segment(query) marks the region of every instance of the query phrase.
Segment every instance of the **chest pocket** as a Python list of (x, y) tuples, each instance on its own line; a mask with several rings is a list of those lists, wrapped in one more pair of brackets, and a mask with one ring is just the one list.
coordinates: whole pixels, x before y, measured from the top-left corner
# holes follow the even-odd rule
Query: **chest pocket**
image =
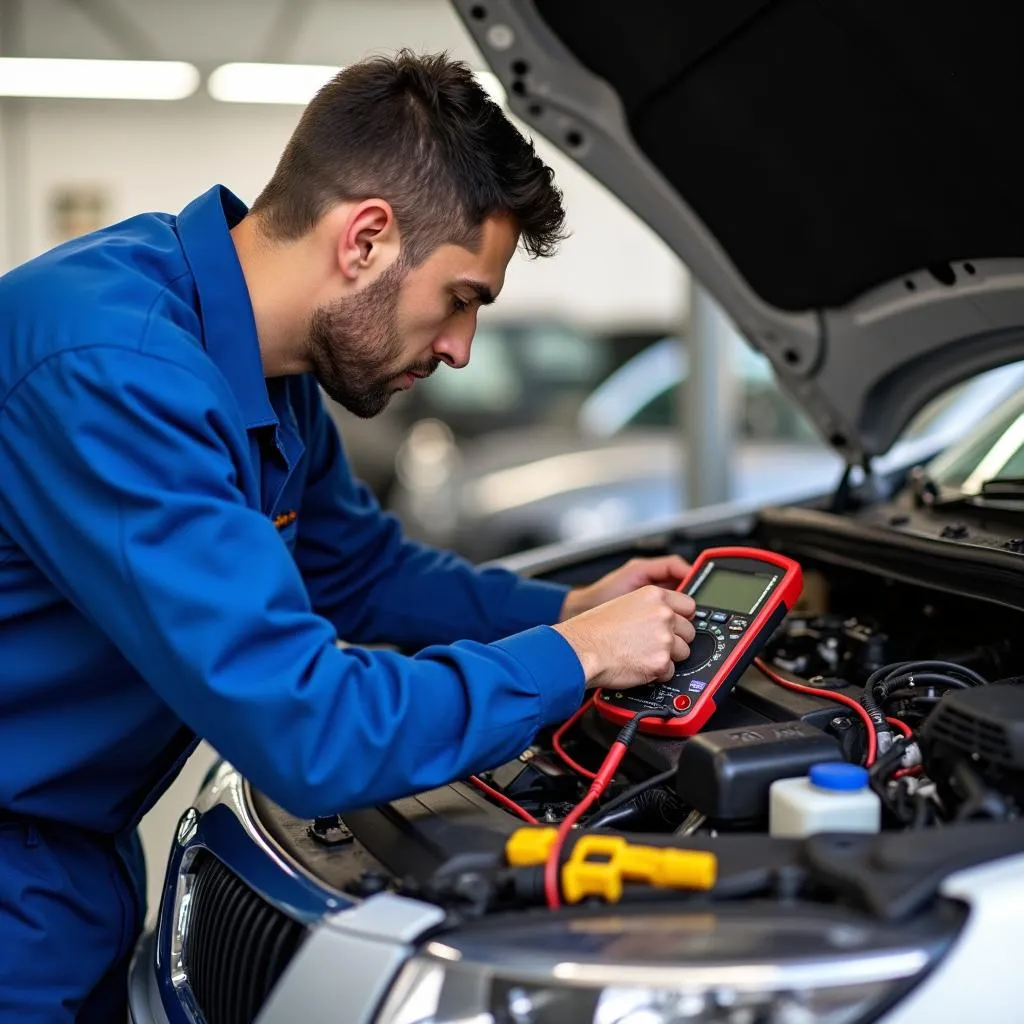
[(308, 463), (297, 417), (290, 397), (288, 380), (276, 379), (268, 383), (268, 392), (279, 423), (278, 427), (265, 428), (258, 436), (261, 484), (260, 504), (265, 514), (269, 516), (282, 540), (291, 551), (295, 550), (298, 535), (300, 510), (305, 489)]

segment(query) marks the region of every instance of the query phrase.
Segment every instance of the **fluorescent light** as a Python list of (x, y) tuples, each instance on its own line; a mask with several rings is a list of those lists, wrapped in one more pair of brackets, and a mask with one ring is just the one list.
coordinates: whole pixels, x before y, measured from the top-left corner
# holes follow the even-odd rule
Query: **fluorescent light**
[(250, 103), (307, 104), (318, 90), (340, 70), (337, 66), (263, 63), (229, 63), (220, 66), (211, 73), (207, 85), (209, 93), (214, 99), (225, 102)]
[(26, 97), (108, 99), (175, 100), (184, 98), (195, 92), (200, 80), (199, 72), (193, 64), (171, 61), (140, 61), (97, 59), (30, 58), (0, 57), (0, 95)]
[[(216, 68), (209, 77), (207, 87), (210, 94), (215, 100), (239, 103), (262, 103), (306, 105), (321, 88), (342, 69), (336, 66), (275, 63), (227, 63)], [(505, 105), (505, 93), (496, 76), (489, 72), (475, 72), (476, 77), (482, 86), (497, 103)]]

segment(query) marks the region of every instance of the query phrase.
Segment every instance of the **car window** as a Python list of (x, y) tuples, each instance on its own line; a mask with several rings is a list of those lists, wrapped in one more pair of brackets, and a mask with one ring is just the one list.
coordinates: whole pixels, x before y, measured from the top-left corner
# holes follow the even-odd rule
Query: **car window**
[(678, 398), (676, 385), (672, 385), (661, 390), (636, 411), (625, 424), (624, 428), (668, 427), (675, 423)]
[(963, 489), (976, 494), (984, 480), (1024, 475), (1024, 392), (1010, 398), (983, 420), (958, 443), (953, 445), (934, 459), (928, 473), (936, 483), (943, 487)]
[[(672, 339), (663, 339), (643, 352), (606, 381), (584, 409), (591, 432), (611, 435), (630, 428), (678, 428), (679, 411), (687, 406), (687, 362), (685, 349)], [(769, 360), (742, 342), (733, 355), (734, 380), (738, 383), (736, 435), (740, 439), (821, 444), (820, 439), (808, 416), (779, 387)], [(978, 422), (987, 411), (1024, 387), (1024, 361), (983, 372), (946, 390), (923, 407), (901, 434), (901, 439), (921, 438)], [(960, 477), (966, 478), (980, 454), (972, 449), (960, 457), (966, 467)], [(614, 426), (603, 432), (592, 428), (598, 408)], [(979, 442), (984, 451), (992, 440)], [(1005, 430), (1007, 423), (992, 429)]]
[[(750, 439), (811, 441), (817, 437), (806, 416), (771, 382), (758, 382), (742, 381), (738, 403), (736, 428), (738, 436)], [(636, 411), (623, 428), (673, 427), (677, 422), (680, 408), (685, 409), (688, 382), (684, 381), (681, 385), (668, 385)], [(682, 394), (676, 394), (680, 387)]]
[(555, 384), (568, 384), (591, 383), (605, 374), (608, 349), (592, 338), (553, 326), (542, 326), (525, 333), (522, 338), (512, 342), (519, 344), (523, 361), (530, 374)]
[[(1004, 460), (999, 456), (998, 469), (994, 464), (991, 475), (986, 475), (978, 481), (978, 487), (987, 480), (1019, 479), (1024, 476), (1024, 415), (1012, 424), (1010, 429), (1005, 433), (1003, 438), (1006, 442), (1005, 449), (1011, 452)], [(984, 472), (984, 464), (979, 468)]]
[(427, 380), (418, 385), (428, 396), (432, 405), (457, 412), (475, 409), (502, 411), (514, 408), (523, 397), (523, 382), (518, 368), (500, 333), (478, 328), (473, 342), (471, 359), (468, 365), (455, 372), (443, 365)]
[(902, 436), (909, 438), (923, 436), (952, 408), (967, 386), (965, 382), (953, 387), (925, 406), (923, 410), (914, 417)]
[[(776, 384), (769, 359), (743, 345), (736, 350), (733, 366), (738, 386), (736, 431), (738, 436), (747, 439), (799, 441), (814, 441), (817, 436), (808, 419)], [(624, 418), (619, 429), (642, 428), (668, 428), (677, 425), (680, 410), (686, 407), (688, 386), (685, 359), (670, 360), (666, 353), (657, 357), (652, 353), (646, 357), (649, 380), (662, 380), (662, 386), (646, 396), (633, 412)], [(623, 401), (628, 400), (624, 383), (620, 390), (624, 396)], [(643, 394), (637, 386), (634, 395)], [(679, 382), (680, 370), (684, 379)]]
[(561, 325), (541, 323), (479, 325), (472, 346), (470, 364), (456, 371), (442, 366), (429, 379), (417, 385), (412, 399), (420, 416), (429, 416), (486, 429), (487, 423), (509, 422), (533, 423), (570, 418), (591, 389), (608, 373), (614, 352), (607, 339)]

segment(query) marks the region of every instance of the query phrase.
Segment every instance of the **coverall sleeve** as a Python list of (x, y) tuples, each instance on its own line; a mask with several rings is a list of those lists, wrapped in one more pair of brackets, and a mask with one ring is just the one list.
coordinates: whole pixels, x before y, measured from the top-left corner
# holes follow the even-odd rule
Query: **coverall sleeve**
[(308, 485), (302, 503), (295, 556), (316, 611), (330, 619), (344, 640), (359, 643), (385, 642), (410, 647), (467, 639), (489, 642), (539, 624), (557, 622), (568, 588), (562, 585), (524, 579), (501, 568), (481, 569), (454, 555), (404, 539), (395, 517), (384, 513), (368, 488), (352, 476), (335, 428), (326, 413), (318, 393), (312, 393), (305, 405), (311, 420), (306, 429), (309, 470)]
[(228, 413), (230, 394), (219, 376), (191, 365), (120, 347), (92, 346), (51, 357), (22, 379), (0, 405), (0, 523), (63, 595), (110, 640), (175, 713), (274, 800), (304, 816), (363, 806), (432, 787), (509, 760), (527, 747), (538, 727), (569, 716), (582, 699), (583, 672), (574, 652), (555, 630), (541, 625), (488, 645), (470, 641), (425, 648), (417, 656), (336, 646), (333, 625), (313, 611), (301, 574), (268, 518), (246, 506), (237, 482), (248, 454)]

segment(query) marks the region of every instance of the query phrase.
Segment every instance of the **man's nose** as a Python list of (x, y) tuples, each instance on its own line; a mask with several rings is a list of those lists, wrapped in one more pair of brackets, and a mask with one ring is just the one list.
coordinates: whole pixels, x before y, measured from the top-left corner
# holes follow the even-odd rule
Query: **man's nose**
[(470, 359), (470, 351), (475, 327), (475, 323), (472, 328), (465, 330), (448, 330), (434, 341), (433, 351), (436, 356), (448, 365), (456, 369), (465, 367)]

